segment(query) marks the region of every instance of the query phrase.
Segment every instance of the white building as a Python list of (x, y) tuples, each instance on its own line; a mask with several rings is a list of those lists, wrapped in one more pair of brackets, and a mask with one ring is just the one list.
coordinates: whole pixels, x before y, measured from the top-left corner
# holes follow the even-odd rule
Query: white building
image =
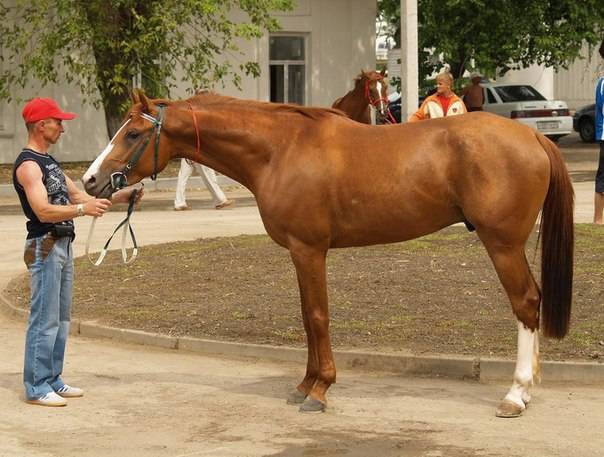
[(503, 78), (497, 78), (497, 82), (530, 84), (548, 99), (564, 100), (571, 110), (594, 102), (595, 92), (595, 85), (599, 77), (604, 74), (604, 63), (597, 50), (593, 50), (590, 57), (588, 46), (583, 46), (582, 57), (571, 64), (568, 69), (561, 69), (556, 72), (551, 68), (535, 65), (525, 69), (510, 71)]
[[(294, 102), (309, 105), (330, 107), (333, 101), (352, 88), (354, 78), (362, 69), (375, 68), (375, 28), (376, 2), (364, 0), (297, 0), (294, 11), (277, 15), (283, 30), (253, 41), (245, 41), (239, 44), (247, 59), (258, 61), (263, 74), (258, 78), (243, 78), (241, 91), (232, 86), (217, 90), (221, 93), (242, 98), (272, 101)], [(103, 112), (84, 104), (77, 89), (64, 84), (51, 86), (21, 94), (23, 98), (41, 96), (54, 97), (64, 110), (78, 112), (78, 118), (65, 123), (66, 133), (50, 152), (60, 161), (86, 161), (95, 158), (108, 141)], [(26, 141), (26, 132), (21, 116), (21, 105), (2, 103), (0, 107), (0, 163), (12, 163)], [(186, 87), (180, 87), (171, 94), (174, 99), (186, 96)]]

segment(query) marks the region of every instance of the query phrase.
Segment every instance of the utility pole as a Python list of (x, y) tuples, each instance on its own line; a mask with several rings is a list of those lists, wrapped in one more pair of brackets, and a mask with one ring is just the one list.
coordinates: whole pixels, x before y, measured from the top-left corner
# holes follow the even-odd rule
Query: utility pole
[(401, 109), (401, 122), (406, 122), (409, 116), (417, 110), (418, 106), (418, 29), (417, 25), (418, 13), (417, 0), (401, 0), (401, 35), (400, 39), (401, 59), (401, 94), (402, 98)]

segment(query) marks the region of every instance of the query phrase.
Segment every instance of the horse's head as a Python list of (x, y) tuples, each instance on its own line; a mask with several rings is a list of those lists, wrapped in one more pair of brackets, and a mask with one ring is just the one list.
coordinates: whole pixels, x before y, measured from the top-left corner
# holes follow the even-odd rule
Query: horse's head
[(142, 92), (134, 91), (132, 97), (133, 104), (126, 116), (125, 121), (103, 151), (95, 160), (83, 176), (82, 181), (87, 192), (97, 197), (109, 198), (113, 192), (123, 187), (137, 183), (145, 177), (150, 176), (154, 179), (157, 173), (166, 166), (170, 158), (167, 150), (163, 149), (160, 141), (163, 118), (163, 111), (166, 103), (157, 104), (150, 100)]
[(372, 105), (376, 110), (378, 123), (387, 123), (388, 116), (387, 84), (385, 80), (385, 70), (380, 71), (382, 72), (372, 71), (367, 72), (363, 71), (359, 77), (364, 87), (365, 96), (371, 106)]

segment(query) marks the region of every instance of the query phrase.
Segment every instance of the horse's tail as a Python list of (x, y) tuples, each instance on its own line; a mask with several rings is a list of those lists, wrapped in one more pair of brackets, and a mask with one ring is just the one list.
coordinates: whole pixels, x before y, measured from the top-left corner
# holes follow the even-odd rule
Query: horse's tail
[(542, 293), (541, 323), (544, 336), (560, 339), (567, 334), (570, 323), (572, 296), (574, 233), (573, 213), (574, 209), (574, 192), (570, 178), (560, 152), (554, 143), (541, 134), (536, 133), (537, 138), (547, 154), (550, 162), (550, 185), (543, 205), (541, 226), (542, 246), (541, 275)]

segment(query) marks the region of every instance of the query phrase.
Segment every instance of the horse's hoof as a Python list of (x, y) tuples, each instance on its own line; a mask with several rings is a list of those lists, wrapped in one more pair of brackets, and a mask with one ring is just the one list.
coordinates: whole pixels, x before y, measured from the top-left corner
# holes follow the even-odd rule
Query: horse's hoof
[(513, 418), (518, 417), (521, 415), (525, 408), (523, 408), (517, 404), (509, 400), (503, 399), (496, 411), (496, 417), (505, 418)]
[(287, 404), (302, 404), (306, 398), (307, 395), (297, 389), (292, 392), (289, 393), (287, 399)]
[(325, 411), (326, 405), (324, 402), (315, 399), (310, 396), (308, 396), (301, 405), (299, 409), (300, 412), (309, 413), (320, 413)]

